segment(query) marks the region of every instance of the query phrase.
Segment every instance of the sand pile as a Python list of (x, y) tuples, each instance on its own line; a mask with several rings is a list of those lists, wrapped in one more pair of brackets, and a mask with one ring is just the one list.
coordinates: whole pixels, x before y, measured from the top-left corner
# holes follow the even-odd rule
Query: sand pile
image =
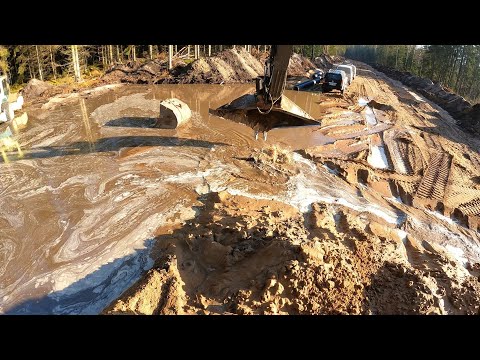
[(382, 65), (377, 64), (373, 66), (392, 78), (400, 81), (404, 84), (411, 87), (427, 98), (443, 108), (451, 114), (454, 118), (458, 120), (458, 124), (464, 129), (470, 132), (480, 135), (480, 107), (472, 104), (461, 96), (453, 92), (437, 83), (434, 83), (429, 79), (416, 76), (407, 71), (401, 71)]
[(315, 64), (310, 60), (307, 58), (299, 54), (295, 53), (291, 56), (288, 68), (288, 75), (291, 76), (305, 76), (305, 75), (308, 70), (316, 68)]
[[(146, 62), (130, 62), (126, 64), (118, 64), (109, 69), (101, 81), (108, 83), (117, 82), (147, 84), (170, 83), (241, 83), (250, 82), (258, 76), (263, 75), (265, 54), (260, 53), (255, 49), (255, 56), (248, 52), (242, 46), (238, 46), (234, 49), (229, 49), (219, 53), (215, 56), (198, 59), (187, 65), (181, 59), (174, 59), (174, 67), (169, 73), (166, 60), (150, 60)], [(315, 68), (314, 64), (306, 58), (298, 54), (293, 54), (289, 65), (288, 74), (292, 76), (302, 76), (310, 69)]]
[(314, 204), (311, 212), (304, 216), (294, 208), (275, 201), (253, 199), (221, 192), (208, 194), (202, 201), (199, 217), (181, 228), (171, 229), (168, 234), (159, 236), (157, 242), (155, 266), (136, 284), (104, 310), (105, 314), (372, 314), (412, 314), (479, 313), (480, 285), (477, 277), (469, 275), (460, 265), (440, 250), (427, 244), (425, 239), (403, 238), (398, 231), (386, 229), (364, 214), (359, 214), (338, 205)]
[[(141, 84), (153, 84), (162, 83), (170, 76), (167, 67), (167, 61), (164, 59), (154, 59), (146, 62), (138, 61), (135, 62), (131, 61), (125, 64), (116, 64), (106, 71), (105, 75), (100, 79), (105, 83), (114, 83), (119, 82)], [(182, 61), (175, 60), (174, 64), (178, 66), (184, 65)]]

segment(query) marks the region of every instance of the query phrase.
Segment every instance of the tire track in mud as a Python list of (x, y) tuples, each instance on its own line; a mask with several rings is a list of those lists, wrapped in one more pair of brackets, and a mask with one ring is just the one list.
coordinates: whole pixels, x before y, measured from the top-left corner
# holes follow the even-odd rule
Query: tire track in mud
[(473, 200), (465, 203), (464, 203), (459, 206), (458, 207), (461, 212), (466, 215), (480, 215), (480, 198), (477, 198)]
[(430, 199), (443, 200), (445, 190), (450, 172), (450, 168), (452, 161), (452, 156), (447, 154), (444, 152), (434, 152), (432, 155), (424, 176), (417, 191), (416, 196)]
[(413, 171), (412, 166), (409, 159), (411, 149), (409, 149), (408, 144), (404, 142), (399, 137), (395, 130), (388, 130), (384, 132), (384, 140), (387, 146), (390, 153), (390, 157), (393, 164), (396, 172), (405, 175), (413, 175)]
[[(362, 75), (357, 82), (353, 82), (351, 89), (360, 96), (367, 97), (374, 95), (376, 101), (382, 98), (384, 103), (389, 104), (393, 109), (385, 114), (394, 125), (393, 129), (385, 131), (383, 135), (397, 175), (401, 173), (405, 176), (420, 175), (420, 180), (414, 181), (397, 179), (391, 174), (383, 177), (384, 181), (389, 179), (398, 186), (396, 191), (406, 192), (408, 198), (421, 200), (411, 203), (414, 207), (428, 211), (433, 207), (440, 215), (446, 214), (445, 218), (441, 217), (442, 221), (452, 222), (459, 225), (458, 231), (464, 231), (466, 227), (478, 232), (478, 192), (480, 181), (480, 162), (477, 158), (479, 143), (478, 139), (470, 138), (457, 127), (454, 119), (436, 105), (417, 95), (401, 84), (366, 66), (367, 70)], [(354, 100), (357, 94), (351, 94), (350, 99)], [(401, 132), (398, 137), (392, 133)], [(348, 169), (350, 165), (346, 164), (343, 168)], [(374, 174), (378, 177), (378, 170)]]

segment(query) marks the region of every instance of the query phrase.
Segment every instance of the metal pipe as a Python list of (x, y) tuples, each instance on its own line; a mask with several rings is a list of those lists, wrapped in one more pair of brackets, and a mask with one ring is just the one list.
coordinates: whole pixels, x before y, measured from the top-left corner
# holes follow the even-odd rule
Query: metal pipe
[(293, 87), (293, 90), (298, 90), (306, 88), (320, 83), (321, 79), (319, 78), (315, 78), (317, 79), (311, 79), (301, 83), (297, 84)]

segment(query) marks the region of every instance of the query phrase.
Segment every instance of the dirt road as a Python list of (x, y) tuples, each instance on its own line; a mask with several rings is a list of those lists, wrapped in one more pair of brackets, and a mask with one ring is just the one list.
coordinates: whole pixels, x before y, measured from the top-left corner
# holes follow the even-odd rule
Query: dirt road
[[(97, 313), (106, 307), (104, 313), (170, 314), (175, 313), (215, 314), (374, 313), (479, 313), (480, 251), (478, 225), (480, 194), (479, 142), (457, 129), (452, 118), (421, 97), (365, 66), (359, 66), (358, 75), (343, 98), (338, 94), (286, 92), (291, 99), (322, 122), (322, 126), (271, 130), (268, 141), (254, 141), (251, 128), (208, 115), (208, 108), (214, 108), (252, 89), (252, 85), (193, 85), (123, 86), (108, 92), (45, 105), (43, 109), (29, 108), (29, 125), (18, 134), (24, 157), (9, 154), (10, 164), (2, 164), (1, 233), (0, 310), (5, 313)], [(188, 103), (194, 113), (193, 121), (184, 129), (171, 130), (152, 128), (160, 100), (174, 96)]]

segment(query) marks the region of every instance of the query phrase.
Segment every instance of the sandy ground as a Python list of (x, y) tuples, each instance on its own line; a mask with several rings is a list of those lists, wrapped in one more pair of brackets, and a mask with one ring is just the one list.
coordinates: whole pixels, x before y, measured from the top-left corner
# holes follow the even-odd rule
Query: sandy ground
[(158, 256), (155, 266), (132, 288), (104, 311), (109, 314), (127, 313), (132, 314), (396, 314), (414, 314), (477, 313), (480, 287), (476, 278), (469, 276), (466, 270), (448, 258), (443, 250), (422, 245), (418, 238), (403, 238), (402, 231), (386, 231), (381, 224), (353, 212), (347, 208), (336, 205), (315, 204), (308, 215), (304, 216), (296, 209), (276, 201), (258, 200), (221, 192), (205, 196), (201, 215), (180, 229), (172, 230), (156, 239)]
[[(290, 206), (284, 201), (242, 195), (228, 189), (218, 192), (211, 191), (199, 198), (198, 217), (182, 226), (165, 229), (157, 238), (154, 252), (155, 265), (142, 279), (103, 311), (107, 314), (456, 314), (478, 314), (480, 303), (480, 264), (479, 229), (480, 201), (478, 141), (459, 130), (452, 118), (440, 108), (367, 66), (360, 64), (359, 74), (344, 97), (333, 94), (322, 94), (319, 98), (322, 126), (315, 130), (331, 140), (324, 144), (303, 149), (298, 152), (313, 161), (309, 165), (315, 167), (309, 177), (301, 170), (300, 159), (287, 150), (277, 147), (254, 151), (245, 158), (255, 170), (257, 179), (277, 189), (289, 179), (303, 174), (317, 192), (312, 193), (299, 182), (294, 184), (296, 194), (302, 194), (308, 206)], [(335, 177), (335, 187), (342, 183), (354, 189), (365, 202), (354, 207), (347, 196), (316, 201), (326, 194), (316, 187), (313, 172), (327, 168), (330, 177)]]
[[(209, 108), (215, 108), (253, 89), (253, 85), (126, 85), (64, 98), (26, 109), (30, 120), (15, 136), (24, 154), (8, 153), (9, 163), (2, 163), (2, 189), (0, 223), (0, 313), (113, 314), (479, 314), (480, 247), (479, 242), (480, 165), (478, 140), (461, 131), (444, 111), (398, 83), (359, 63), (358, 75), (344, 95), (286, 91), (287, 96), (322, 123), (318, 126), (270, 130), (267, 141), (253, 140), (251, 128), (209, 114)], [(194, 112), (191, 123), (180, 129), (154, 128), (159, 102), (172, 96), (185, 101)]]

